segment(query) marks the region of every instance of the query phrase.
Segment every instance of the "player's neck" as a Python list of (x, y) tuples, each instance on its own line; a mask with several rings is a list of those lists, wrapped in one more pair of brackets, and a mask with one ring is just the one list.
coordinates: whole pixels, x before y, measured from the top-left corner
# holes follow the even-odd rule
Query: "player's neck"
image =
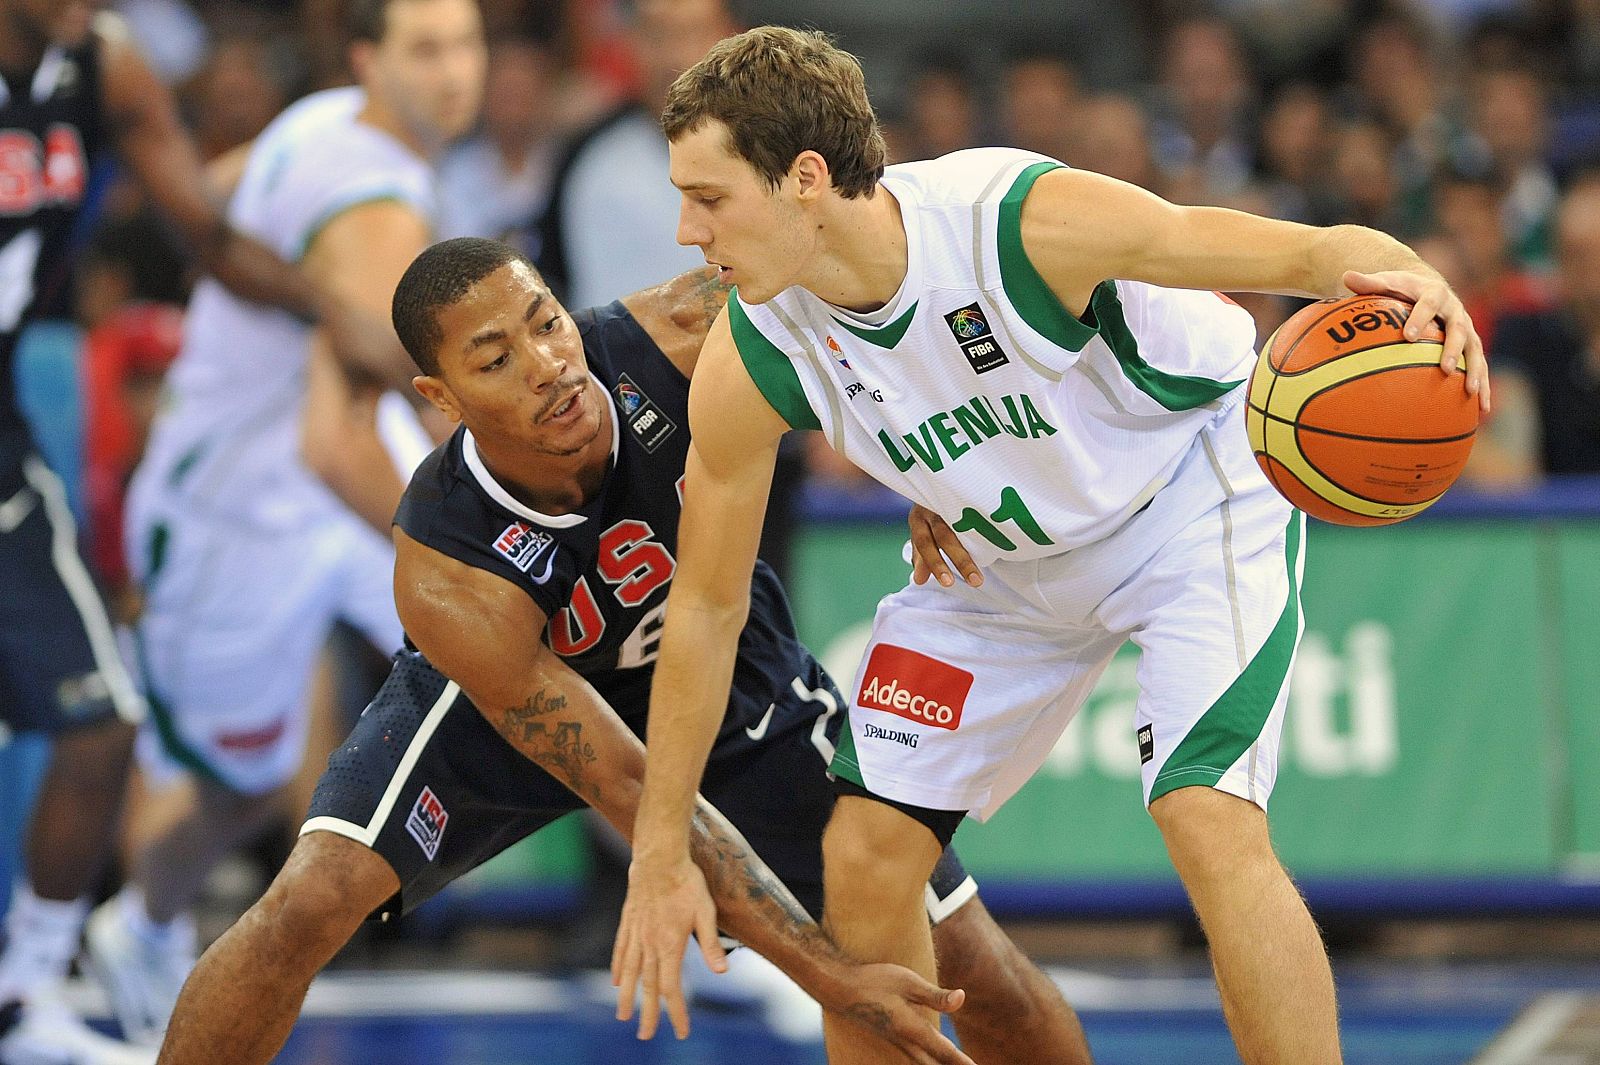
[(357, 120), (387, 134), (402, 144), (420, 158), (431, 161), (443, 147), (439, 144), (432, 144), (403, 120), (397, 110), (389, 105), (379, 94), (367, 88), (365, 104), (357, 116)]
[(813, 266), (799, 283), (822, 300), (852, 311), (869, 312), (884, 307), (895, 295), (906, 278), (909, 262), (906, 230), (900, 204), (881, 182), (873, 196), (853, 199), (835, 198), (819, 221), (822, 242)]
[(499, 485), (515, 499), (537, 512), (554, 516), (577, 511), (598, 494), (609, 470), (613, 433), (609, 403), (603, 403), (601, 425), (593, 440), (572, 456), (531, 451), (523, 441), (473, 434), (473, 441), (484, 467)]

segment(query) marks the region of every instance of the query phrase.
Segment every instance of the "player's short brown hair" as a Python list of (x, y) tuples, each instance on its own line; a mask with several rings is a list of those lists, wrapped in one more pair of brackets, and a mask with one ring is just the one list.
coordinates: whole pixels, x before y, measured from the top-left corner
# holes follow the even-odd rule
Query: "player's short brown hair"
[(833, 186), (845, 197), (871, 196), (884, 170), (886, 148), (858, 60), (821, 32), (764, 25), (719, 42), (701, 61), (678, 77), (669, 91), (661, 122), (667, 138), (672, 141), (714, 119), (723, 123), (729, 131), (730, 147), (775, 189), (801, 151), (814, 150), (828, 162)]

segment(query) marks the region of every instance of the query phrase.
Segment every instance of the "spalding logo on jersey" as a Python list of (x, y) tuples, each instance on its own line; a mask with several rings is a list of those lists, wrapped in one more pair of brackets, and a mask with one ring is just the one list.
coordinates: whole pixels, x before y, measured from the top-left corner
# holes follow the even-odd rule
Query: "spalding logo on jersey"
[(980, 374), (1007, 364), (1009, 360), (994, 337), (983, 311), (977, 303), (973, 303), (943, 315), (955, 339), (959, 342), (968, 361), (975, 373)]
[(624, 419), (635, 438), (646, 451), (653, 453), (676, 428), (675, 423), (625, 374), (619, 374), (618, 382), (613, 388)]
[(874, 648), (864, 672), (856, 703), (863, 708), (890, 713), (914, 722), (954, 731), (959, 726), (964, 705), (974, 680), (972, 673), (910, 649), (888, 644), (879, 644)]
[[(555, 557), (555, 540), (551, 534), (534, 528), (525, 522), (517, 521), (508, 526), (494, 542), (495, 549), (522, 571), (529, 574), (538, 583), (542, 583), (549, 578)], [(542, 557), (546, 559), (541, 574), (533, 574), (532, 569), (536, 561)]]

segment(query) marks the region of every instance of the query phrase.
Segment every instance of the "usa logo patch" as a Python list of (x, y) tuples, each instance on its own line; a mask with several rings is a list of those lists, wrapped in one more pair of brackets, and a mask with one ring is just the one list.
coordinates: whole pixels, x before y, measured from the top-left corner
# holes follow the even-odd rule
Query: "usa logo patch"
[(418, 843), (430, 862), (436, 857), (449, 816), (430, 788), (425, 786), (407, 818), (406, 829)]
[(526, 522), (518, 521), (508, 525), (494, 543), (494, 548), (520, 570), (529, 573), (537, 559), (549, 549), (553, 560), (554, 538), (548, 533), (534, 528)]

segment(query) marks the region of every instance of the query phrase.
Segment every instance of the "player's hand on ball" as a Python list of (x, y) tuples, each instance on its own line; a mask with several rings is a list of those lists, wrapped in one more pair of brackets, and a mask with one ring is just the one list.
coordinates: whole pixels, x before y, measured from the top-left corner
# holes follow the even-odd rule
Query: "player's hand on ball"
[(714, 973), (727, 971), (726, 955), (717, 936), (716, 908), (701, 870), (686, 856), (675, 864), (660, 867), (641, 862), (636, 856), (630, 868), (630, 882), (611, 963), (612, 982), (618, 989), (617, 1020), (630, 1020), (637, 992), (641, 995), (638, 1037), (643, 1040), (653, 1039), (663, 1004), (678, 1039), (686, 1038), (691, 1027), (681, 981), (681, 966), (689, 934), (695, 934), (707, 964)]
[(945, 587), (953, 586), (954, 580), (949, 565), (953, 566), (971, 587), (980, 587), (984, 579), (955, 532), (938, 514), (920, 505), (913, 505), (908, 521), (913, 552), (913, 582), (920, 585), (932, 577)]
[(824, 1007), (840, 1014), (902, 1050), (915, 1065), (973, 1065), (972, 1061), (941, 1032), (936, 1021), (931, 1024), (924, 1010), (932, 1009), (942, 1014), (955, 1012), (964, 1003), (965, 991), (937, 987), (909, 969), (897, 965), (880, 963), (856, 965), (850, 972), (844, 1001), (824, 1003)]
[(1478, 397), (1481, 410), (1486, 415), (1492, 408), (1487, 364), (1482, 342), (1461, 300), (1443, 279), (1433, 274), (1410, 271), (1387, 271), (1368, 274), (1347, 270), (1341, 282), (1354, 293), (1398, 296), (1414, 303), (1414, 309), (1405, 329), (1407, 340), (1416, 340), (1431, 320), (1441, 322), (1445, 337), (1440, 366), (1444, 373), (1453, 373), (1465, 363), (1465, 389)]

